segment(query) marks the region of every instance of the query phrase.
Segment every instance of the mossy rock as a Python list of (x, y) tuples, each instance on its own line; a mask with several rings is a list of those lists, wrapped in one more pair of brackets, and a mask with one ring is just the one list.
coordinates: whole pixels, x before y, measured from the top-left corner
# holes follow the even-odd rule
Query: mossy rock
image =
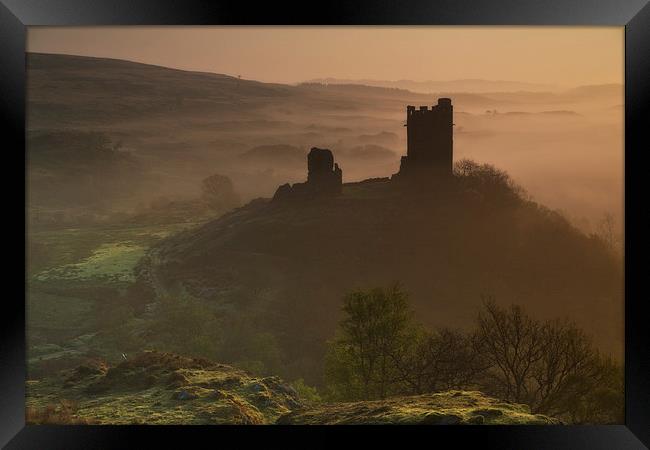
[(393, 398), (377, 401), (367, 401), (319, 405), (306, 409), (296, 410), (279, 418), (276, 424), (312, 424), (316, 425), (335, 424), (391, 424), (414, 425), (481, 425), (486, 424), (513, 425), (517, 424), (528, 425), (561, 424), (559, 420), (541, 415), (532, 415), (527, 405), (507, 404), (475, 391), (450, 391), (423, 395)]
[[(27, 402), (29, 406), (44, 407), (62, 398), (74, 400), (78, 407), (76, 414), (79, 418), (86, 418), (100, 424), (271, 424), (280, 416), (287, 413), (296, 407), (302, 407), (302, 403), (296, 392), (277, 378), (256, 378), (239, 369), (199, 358), (190, 358), (163, 352), (146, 351), (110, 368), (95, 369), (83, 367), (62, 372), (56, 377), (29, 383), (27, 387)], [(76, 379), (74, 383), (64, 381), (72, 377)]]
[(452, 391), (416, 396), (390, 398), (385, 400), (316, 405), (307, 407), (295, 390), (276, 377), (256, 378), (239, 369), (199, 358), (190, 358), (168, 353), (146, 351), (112, 367), (99, 363), (81, 365), (75, 369), (62, 370), (58, 376), (27, 382), (27, 407), (42, 409), (66, 399), (76, 404), (75, 419), (101, 424), (369, 424), (471, 425), (490, 424), (560, 424), (558, 420), (540, 415), (533, 415), (527, 406), (502, 402), (475, 391)]

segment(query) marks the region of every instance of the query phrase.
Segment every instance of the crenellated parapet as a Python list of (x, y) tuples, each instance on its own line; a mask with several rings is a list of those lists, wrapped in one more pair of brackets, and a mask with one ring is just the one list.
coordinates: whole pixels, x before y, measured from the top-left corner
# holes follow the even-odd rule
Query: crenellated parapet
[(398, 177), (402, 179), (412, 177), (422, 178), (451, 176), (453, 167), (453, 107), (450, 98), (439, 98), (437, 105), (416, 107), (411, 105), (407, 106), (407, 155), (402, 157)]

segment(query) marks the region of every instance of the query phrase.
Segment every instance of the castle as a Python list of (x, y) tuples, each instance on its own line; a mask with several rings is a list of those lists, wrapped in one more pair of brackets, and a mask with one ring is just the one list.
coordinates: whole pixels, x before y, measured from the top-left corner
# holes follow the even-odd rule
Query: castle
[(452, 175), (453, 165), (453, 108), (450, 98), (438, 98), (438, 104), (431, 107), (421, 106), (417, 110), (415, 106), (407, 106), (407, 155), (402, 157), (399, 172), (392, 178), (422, 180), (448, 177)]
[[(439, 98), (437, 105), (433, 105), (430, 110), (427, 106), (407, 106), (407, 155), (401, 157), (399, 172), (393, 175), (389, 180), (401, 183), (425, 183), (448, 180), (453, 175), (453, 107), (450, 98)], [(279, 187), (274, 196), (274, 200), (283, 198), (310, 197), (321, 195), (331, 196), (341, 194), (342, 190), (342, 170), (334, 161), (333, 153), (328, 149), (322, 149), (313, 147), (307, 157), (308, 174), (306, 183), (286, 184)]]

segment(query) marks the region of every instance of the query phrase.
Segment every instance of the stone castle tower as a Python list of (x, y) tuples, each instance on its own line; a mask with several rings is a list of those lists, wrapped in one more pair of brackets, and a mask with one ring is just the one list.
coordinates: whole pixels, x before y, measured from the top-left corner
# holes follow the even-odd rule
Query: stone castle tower
[(401, 158), (399, 177), (409, 179), (416, 178), (420, 179), (433, 177), (438, 178), (451, 176), (453, 168), (453, 108), (450, 98), (438, 98), (438, 104), (431, 107), (421, 106), (417, 109), (413, 106), (407, 106), (407, 155)]

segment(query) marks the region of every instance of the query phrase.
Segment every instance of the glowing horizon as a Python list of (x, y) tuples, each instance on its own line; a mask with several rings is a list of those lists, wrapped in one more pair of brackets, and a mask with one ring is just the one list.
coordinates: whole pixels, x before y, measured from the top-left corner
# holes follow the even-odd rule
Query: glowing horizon
[(261, 81), (292, 84), (319, 78), (360, 79), (394, 81), (398, 80), (429, 81), (471, 80), (509, 81), (547, 85), (557, 88), (624, 82), (624, 27), (434, 27), (411, 26), (395, 27), (358, 26), (352, 27), (290, 27), (120, 26), (116, 27), (28, 27), (27, 48), (29, 52), (57, 53), (120, 59), (186, 70), (220, 73)]

